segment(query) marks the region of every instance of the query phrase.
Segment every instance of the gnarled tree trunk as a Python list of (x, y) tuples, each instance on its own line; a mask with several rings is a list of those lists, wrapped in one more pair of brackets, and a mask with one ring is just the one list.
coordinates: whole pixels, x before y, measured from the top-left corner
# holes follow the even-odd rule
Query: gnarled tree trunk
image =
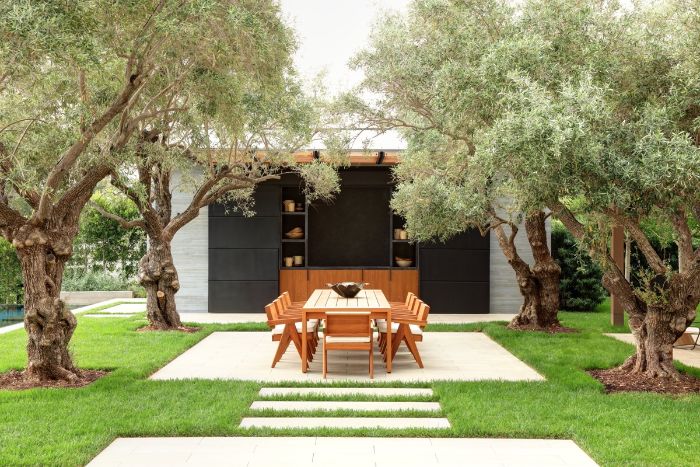
[(512, 231), (510, 235), (506, 235), (502, 226), (498, 226), (495, 230), (501, 248), (509, 263), (515, 271), (518, 285), (524, 301), (520, 308), (519, 313), (514, 317), (509, 326), (514, 329), (550, 329), (555, 326), (559, 326), (558, 316), (559, 300), (559, 279), (561, 271), (551, 254), (547, 242), (546, 221), (547, 215), (541, 211), (527, 215), (525, 225), (528, 239), (533, 255), (534, 263), (531, 267), (520, 257), (514, 244), (517, 228), (511, 225)]
[(626, 281), (614, 280), (612, 274), (606, 274), (603, 282), (607, 289), (619, 297), (632, 297), (631, 300), (623, 300), (623, 306), (627, 309), (629, 316), (629, 325), (636, 342), (636, 352), (626, 360), (620, 368), (634, 374), (644, 374), (649, 377), (667, 377), (678, 379), (680, 374), (673, 364), (673, 345), (695, 319), (697, 306), (700, 299), (700, 285), (697, 278), (693, 279), (691, 274), (674, 273), (668, 281), (659, 277), (656, 282), (661, 285), (656, 288), (657, 296), (653, 303), (643, 302), (633, 291)]
[(170, 242), (162, 239), (150, 237), (149, 242), (149, 248), (146, 254), (139, 263), (139, 280), (146, 290), (147, 296), (147, 316), (151, 327), (155, 329), (170, 330), (183, 328), (176, 309), (175, 296), (180, 286), (177, 273), (173, 261)]
[(48, 231), (26, 224), (19, 228), (12, 241), (21, 263), (25, 290), (25, 312), (24, 323), (28, 336), (28, 364), (25, 375), (28, 379), (37, 381), (60, 380), (75, 381), (81, 373), (74, 366), (68, 348), (68, 344), (77, 325), (77, 320), (60, 298), (60, 293), (65, 263), (71, 255), (72, 244), (71, 237), (63, 233), (72, 229), (56, 229)]

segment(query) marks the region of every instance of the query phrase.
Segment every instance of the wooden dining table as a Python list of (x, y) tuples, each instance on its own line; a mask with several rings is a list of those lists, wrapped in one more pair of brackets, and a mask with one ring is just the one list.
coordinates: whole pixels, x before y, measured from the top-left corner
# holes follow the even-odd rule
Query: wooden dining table
[[(302, 308), (302, 330), (301, 334), (302, 342), (302, 372), (306, 373), (308, 369), (307, 348), (307, 323), (309, 319), (325, 319), (327, 311), (370, 312), (370, 317), (376, 319), (385, 319), (387, 323), (387, 328), (391, 330), (391, 307), (383, 292), (378, 289), (363, 289), (353, 298), (343, 298), (331, 289), (315, 289)], [(387, 352), (386, 371), (391, 374), (392, 368), (392, 359), (391, 352)], [(387, 335), (387, 345), (390, 350), (392, 335), (391, 331)]]

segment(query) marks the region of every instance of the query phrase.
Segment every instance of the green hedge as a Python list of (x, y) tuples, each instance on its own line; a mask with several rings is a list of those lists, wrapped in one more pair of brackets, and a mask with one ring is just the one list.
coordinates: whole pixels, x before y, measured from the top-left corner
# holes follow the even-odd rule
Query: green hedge
[(553, 220), (552, 225), (552, 250), (554, 258), (561, 268), (560, 289), (560, 309), (572, 311), (593, 311), (608, 295), (602, 285), (602, 272), (598, 265), (584, 252), (579, 249), (573, 237), (560, 222)]

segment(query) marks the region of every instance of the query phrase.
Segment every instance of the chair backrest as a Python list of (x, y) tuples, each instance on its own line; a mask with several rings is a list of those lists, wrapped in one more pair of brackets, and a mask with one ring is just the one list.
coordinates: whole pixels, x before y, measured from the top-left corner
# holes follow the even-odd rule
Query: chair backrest
[(276, 311), (277, 317), (281, 317), (280, 316), (285, 313), (286, 307), (283, 303), (283, 302), (280, 298), (273, 300), (273, 306)]
[(344, 312), (328, 311), (326, 314), (326, 321), (324, 331), (324, 336), (338, 336), (342, 337), (369, 336), (372, 331), (371, 326), (370, 312)]
[(282, 293), (282, 295), (278, 298), (280, 298), (285, 306), (285, 308), (291, 306), (292, 304), (292, 302), (289, 293), (286, 291)]
[(421, 304), (417, 314), (417, 319), (421, 321), (427, 321), (430, 310), (430, 306), (429, 306), (423, 302), (421, 302)]
[(404, 304), (409, 308), (413, 298), (416, 295), (412, 292), (408, 292)]
[[(273, 303), (271, 303), (265, 306), (265, 310), (267, 317), (268, 321), (270, 321), (276, 319), (276, 311)], [(274, 326), (268, 323), (268, 326), (271, 328), (275, 327)]]
[(419, 301), (418, 297), (414, 294), (410, 292), (409, 293), (410, 295), (408, 296), (406, 301), (406, 305), (409, 309), (413, 309), (413, 306), (416, 301)]

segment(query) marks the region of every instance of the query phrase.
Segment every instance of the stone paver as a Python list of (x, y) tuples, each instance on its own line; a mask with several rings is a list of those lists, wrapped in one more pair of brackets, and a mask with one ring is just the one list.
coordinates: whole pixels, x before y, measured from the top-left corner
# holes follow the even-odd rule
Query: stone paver
[(396, 429), (421, 428), (430, 429), (448, 429), (452, 426), (446, 418), (395, 417), (244, 417), (240, 424), (240, 428), (272, 428), (276, 429), (291, 428), (330, 428), (353, 429), (375, 428)]
[(431, 313), (429, 317), (429, 323), (432, 324), (440, 323), (447, 324), (468, 324), (484, 322), (506, 321), (507, 322), (511, 321), (516, 314), (512, 313), (498, 313), (476, 314), (433, 314)]
[(436, 402), (404, 402), (384, 401), (380, 402), (352, 401), (254, 401), (250, 408), (254, 410), (297, 411), (307, 411), (322, 410), (326, 411), (339, 410), (368, 411), (404, 411), (408, 410), (425, 411), (440, 411), (440, 404)]
[[(495, 342), (482, 333), (440, 332), (424, 333), (424, 341), (418, 344), (425, 368), (419, 368), (403, 344), (393, 362), (393, 373), (387, 374), (379, 352), (375, 351), (375, 380), (369, 380), (366, 356), (363, 352), (337, 351), (329, 353), (329, 371), (327, 380), (374, 382), (397, 381), (414, 382), (444, 380), (473, 381), (484, 380), (527, 381), (544, 381), (543, 377)], [(214, 332), (150, 377), (156, 380), (185, 379), (221, 379), (266, 381), (270, 382), (289, 381), (323, 382), (321, 367), (322, 362), (320, 345), (308, 373), (303, 374), (300, 369), (300, 360), (295, 348), (291, 345), (274, 370), (270, 365), (278, 343), (271, 341), (269, 332)]]
[(424, 467), (477, 465), (492, 466), (568, 466), (587, 467), (596, 466), (595, 462), (571, 440), (436, 438), (371, 438), (303, 437), (252, 437), (204, 438), (194, 437), (190, 438), (118, 438), (97, 456), (88, 466), (148, 466), (155, 465), (184, 466), (313, 466), (389, 467), (420, 466)]
[[(686, 365), (700, 368), (700, 345), (693, 350), (680, 348), (674, 348), (673, 351), (674, 359)], [(630, 344), (634, 344), (634, 337), (630, 334), (606, 333), (605, 335)]]
[(339, 388), (335, 387), (289, 388), (261, 388), (258, 396), (263, 397), (294, 396), (314, 396), (335, 397), (353, 395), (358, 395), (376, 397), (408, 396), (413, 397), (432, 397), (434, 394), (432, 389), (428, 388)]

